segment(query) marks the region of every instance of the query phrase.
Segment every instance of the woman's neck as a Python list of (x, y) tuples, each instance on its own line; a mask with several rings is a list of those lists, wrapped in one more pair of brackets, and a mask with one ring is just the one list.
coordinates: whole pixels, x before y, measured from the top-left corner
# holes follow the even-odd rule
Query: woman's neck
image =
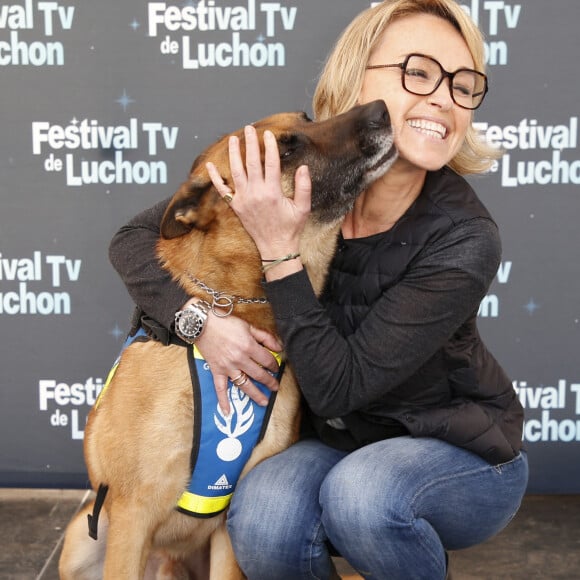
[(347, 239), (365, 237), (390, 230), (418, 197), (423, 187), (427, 171), (398, 171), (391, 169), (387, 174), (375, 182), (356, 199), (353, 209), (345, 217), (342, 227), (343, 237)]

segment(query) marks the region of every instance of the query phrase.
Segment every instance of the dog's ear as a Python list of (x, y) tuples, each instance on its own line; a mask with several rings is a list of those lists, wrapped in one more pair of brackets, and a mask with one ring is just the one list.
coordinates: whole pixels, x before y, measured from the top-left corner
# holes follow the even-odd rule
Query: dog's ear
[(182, 236), (188, 233), (194, 228), (205, 230), (215, 216), (214, 204), (208, 198), (217, 197), (210, 179), (207, 175), (198, 174), (191, 176), (191, 180), (183, 184), (174, 196), (166, 210), (161, 223), (160, 231), (163, 238), (170, 239)]

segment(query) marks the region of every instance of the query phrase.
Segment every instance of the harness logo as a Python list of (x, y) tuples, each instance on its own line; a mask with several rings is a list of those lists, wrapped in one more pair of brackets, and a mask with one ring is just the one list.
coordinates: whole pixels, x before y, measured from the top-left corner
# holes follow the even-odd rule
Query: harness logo
[(233, 485), (230, 484), (225, 473), (212, 485), (208, 485), (208, 489), (215, 490), (229, 490), (233, 488)]
[(227, 417), (218, 405), (217, 408), (217, 413), (214, 413), (214, 421), (216, 426), (219, 431), (228, 437), (220, 441), (216, 448), (216, 454), (223, 461), (234, 461), (242, 454), (243, 448), (242, 444), (238, 438), (250, 429), (254, 421), (254, 409), (250, 397), (241, 391), (237, 387), (233, 386), (228, 389), (228, 395), (230, 404), (233, 409)]

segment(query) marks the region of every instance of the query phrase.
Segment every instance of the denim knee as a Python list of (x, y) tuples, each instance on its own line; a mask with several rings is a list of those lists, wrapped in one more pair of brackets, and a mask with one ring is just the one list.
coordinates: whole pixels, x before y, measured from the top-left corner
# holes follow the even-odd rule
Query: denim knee
[(351, 454), (335, 466), (329, 473), (322, 484), (320, 492), (320, 502), (323, 509), (324, 519), (329, 527), (346, 526), (356, 534), (357, 530), (362, 534), (388, 522), (403, 524), (412, 522), (414, 515), (410, 507), (412, 496), (404, 478), (399, 477), (397, 467), (377, 461), (376, 457), (370, 458), (361, 450)]
[(251, 471), (238, 485), (231, 504), (227, 523), (234, 550), (239, 563), (246, 576), (258, 580), (265, 579), (290, 580), (328, 578), (333, 565), (326, 544), (326, 536), (320, 521), (319, 489), (321, 484), (329, 469), (345, 454), (328, 448), (319, 443), (301, 442), (288, 450), (263, 462)]
[(284, 487), (277, 484), (276, 478), (263, 477), (268, 474), (268, 469), (262, 464), (251, 470), (236, 488), (228, 514), (227, 523), (228, 530), (235, 548), (241, 551), (253, 550), (258, 546), (264, 551), (284, 540), (276, 538), (276, 526), (264, 525), (265, 522), (271, 522), (274, 516), (285, 519), (284, 508), (287, 502), (280, 502), (281, 494), (285, 493)]

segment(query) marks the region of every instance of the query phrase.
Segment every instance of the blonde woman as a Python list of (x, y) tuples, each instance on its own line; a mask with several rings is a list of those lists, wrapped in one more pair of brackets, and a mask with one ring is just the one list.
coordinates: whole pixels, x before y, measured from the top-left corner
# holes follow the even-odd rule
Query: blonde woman
[[(365, 578), (389, 580), (434, 580), (447, 576), (446, 551), (474, 546), (502, 530), (516, 513), (526, 488), (528, 473), (526, 454), (520, 449), (523, 412), (508, 377), (486, 348), (476, 328), (476, 314), (499, 265), (501, 248), (496, 224), (461, 174), (483, 172), (497, 154), (475, 138), (471, 122), (487, 91), (482, 35), (460, 6), (451, 0), (387, 0), (357, 17), (339, 39), (325, 66), (313, 101), (318, 119), (336, 115), (359, 103), (382, 99), (387, 103), (399, 156), (391, 170), (362, 193), (345, 219), (325, 294), (317, 301), (298, 256), (298, 240), (310, 208), (310, 182), (306, 166), (297, 171), (295, 200), (282, 197), (279, 182), (279, 161), (275, 141), (266, 137), (267, 163), (261, 167), (255, 130), (246, 128), (247, 156), (242, 161), (236, 140), (231, 143), (230, 160), (235, 176), (232, 190), (213, 172), (219, 192), (233, 196), (231, 203), (265, 259), (277, 263), (266, 270), (264, 287), (276, 314), (278, 329), (305, 398), (305, 418), (301, 440), (288, 450), (258, 465), (236, 488), (227, 523), (237, 559), (249, 580), (337, 579), (330, 556), (334, 547)], [(138, 304), (167, 327), (186, 299), (153, 263), (155, 232), (164, 209), (164, 205), (137, 218), (114, 238), (110, 256)], [(235, 369), (255, 377), (256, 356), (263, 357), (262, 343), (275, 347), (273, 337), (255, 336), (232, 316), (222, 320), (211, 315), (197, 343), (216, 376), (226, 377)], [(144, 263), (157, 272), (157, 280), (145, 287), (136, 273)], [(163, 288), (170, 301), (160, 305), (154, 288)]]

